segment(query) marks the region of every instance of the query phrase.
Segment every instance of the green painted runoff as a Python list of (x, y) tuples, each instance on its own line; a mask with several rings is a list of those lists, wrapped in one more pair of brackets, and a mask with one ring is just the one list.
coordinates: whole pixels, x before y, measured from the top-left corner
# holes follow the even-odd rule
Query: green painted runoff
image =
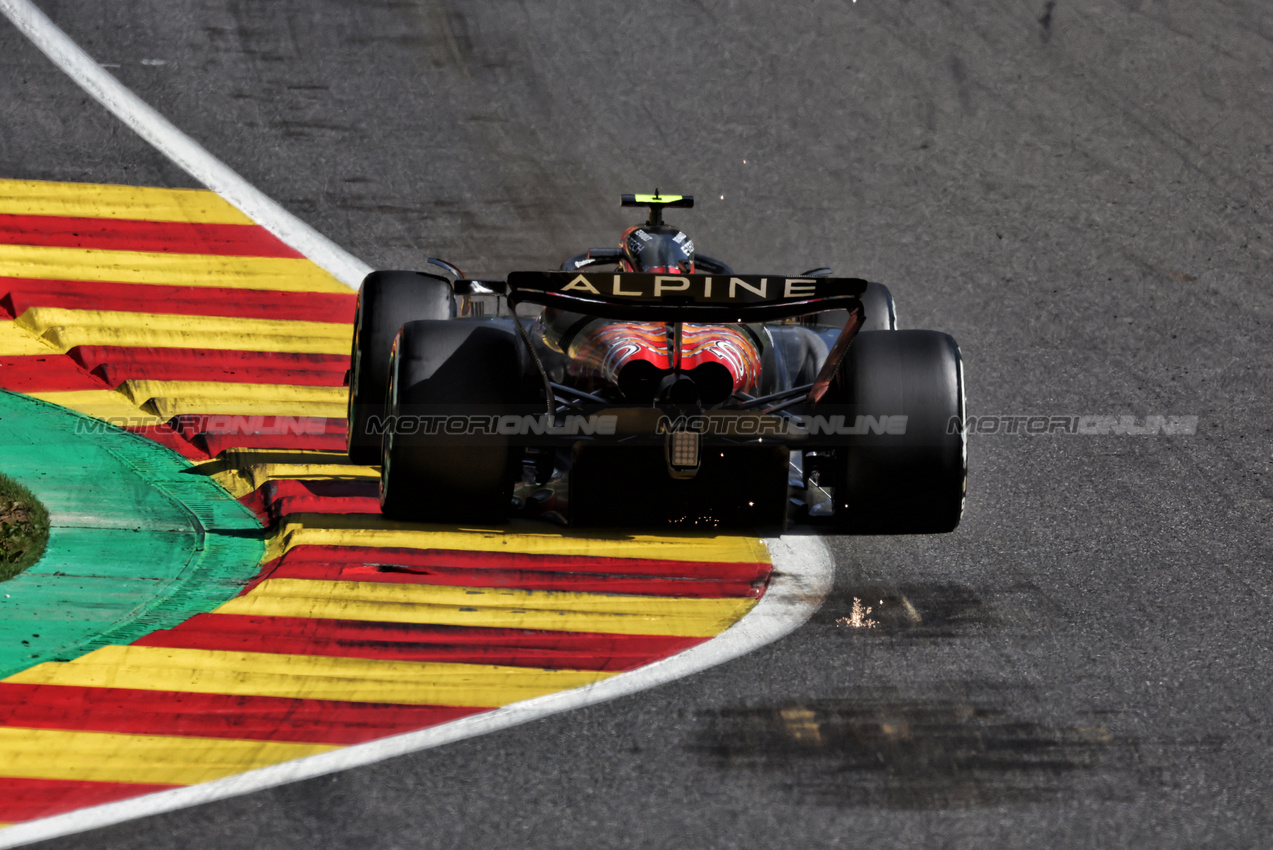
[(212, 480), (191, 470), (191, 464), (179, 455), (143, 437), (117, 429), (102, 429), (81, 414), (18, 394), (0, 391), (0, 470), (29, 489), (45, 504), (51, 519), (48, 545), (40, 561), (13, 579), (0, 583), (0, 679), (45, 661), (69, 660), (108, 644), (126, 645), (149, 633), (177, 625), (234, 597), (256, 573), (264, 550), (263, 531), (255, 516)]

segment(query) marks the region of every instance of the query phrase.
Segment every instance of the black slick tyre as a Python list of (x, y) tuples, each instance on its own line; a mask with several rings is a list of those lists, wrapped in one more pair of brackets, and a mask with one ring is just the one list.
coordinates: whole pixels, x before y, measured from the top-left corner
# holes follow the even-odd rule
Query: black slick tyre
[(897, 325), (895, 304), (890, 291), (885, 285), (869, 281), (861, 300), (865, 315), (865, 320), (861, 331), (897, 330)]
[(382, 442), (376, 429), (368, 427), (371, 420), (383, 416), (386, 402), (386, 378), (390, 353), (394, 338), (406, 320), (443, 320), (455, 317), (455, 302), (449, 282), (441, 277), (410, 271), (375, 271), (365, 278), (358, 292), (350, 369), (350, 387), (347, 420), (347, 449), (353, 464), (373, 465), (379, 462)]
[[(865, 291), (860, 298), (865, 317), (861, 331), (897, 330), (896, 307), (890, 291), (885, 285), (874, 282), (868, 282)], [(835, 310), (817, 314), (817, 325), (821, 328), (842, 329), (848, 319), (847, 310)]]
[(480, 420), (490, 423), (514, 410), (522, 384), (522, 355), (515, 333), (495, 323), (433, 320), (407, 322), (393, 344), (388, 369), (386, 419), (390, 425), (382, 440), (380, 492), (381, 511), (385, 516), (407, 521), (495, 523), (506, 521), (511, 505), (513, 472), (521, 456), (510, 447), (509, 438), (488, 427), (466, 429), (463, 423)]
[(961, 519), (966, 483), (963, 375), (959, 349), (951, 336), (930, 330), (884, 332), (862, 332), (853, 340), (828, 394), (823, 413), (842, 414), (849, 434), (838, 438), (834, 473), (835, 525), (843, 532), (855, 534), (927, 534), (953, 531)]

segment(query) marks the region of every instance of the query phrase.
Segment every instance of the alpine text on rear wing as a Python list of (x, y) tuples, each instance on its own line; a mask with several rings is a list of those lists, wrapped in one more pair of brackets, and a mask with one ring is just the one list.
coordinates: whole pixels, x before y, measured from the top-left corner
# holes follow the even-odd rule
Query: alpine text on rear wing
[(614, 273), (557, 271), (510, 273), (508, 280), (508, 303), (531, 303), (616, 320), (679, 322), (765, 322), (834, 309), (851, 309), (858, 307), (867, 282), (856, 278), (806, 277), (771, 275)]

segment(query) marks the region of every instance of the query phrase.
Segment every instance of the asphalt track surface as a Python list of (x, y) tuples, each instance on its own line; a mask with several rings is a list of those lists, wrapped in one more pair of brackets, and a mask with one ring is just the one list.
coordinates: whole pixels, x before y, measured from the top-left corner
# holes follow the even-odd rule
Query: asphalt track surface
[[(746, 658), (644, 694), (375, 766), (51, 842), (63, 848), (591, 846), (1266, 846), (1273, 837), (1271, 590), (1271, 248), (1273, 8), (1256, 0), (956, 3), (871, 0), (783, 7), (762, 3), (598, 3), (48, 2), (40, 7), (128, 86), (253, 183), (358, 257), (377, 267), (418, 267), (427, 255), (445, 256), (475, 276), (552, 266), (577, 249), (610, 243), (630, 218), (615, 196), (655, 188), (697, 194), (699, 207), (675, 216), (702, 249), (742, 270), (796, 272), (821, 264), (891, 285), (904, 326), (948, 330), (964, 349), (971, 416), (1197, 415), (1195, 436), (973, 434), (968, 512), (956, 534), (929, 538), (832, 539), (838, 581), (822, 612), (795, 634)], [(191, 187), (189, 179), (95, 105), (6, 24), (0, 27), (0, 173), (6, 177)], [(856, 596), (873, 609), (876, 629), (842, 628)]]

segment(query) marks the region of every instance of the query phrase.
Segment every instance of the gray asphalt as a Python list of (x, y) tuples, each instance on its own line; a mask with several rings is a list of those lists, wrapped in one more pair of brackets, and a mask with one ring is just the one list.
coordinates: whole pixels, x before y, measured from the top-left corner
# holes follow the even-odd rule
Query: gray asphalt
[[(675, 216), (701, 249), (743, 270), (797, 272), (820, 264), (891, 285), (904, 326), (947, 330), (962, 344), (973, 416), (1197, 415), (1194, 436), (973, 434), (965, 523), (946, 537), (835, 539), (836, 588), (813, 622), (767, 650), (652, 692), (376, 766), (52, 842), (57, 848), (530, 847), (1259, 847), (1273, 845), (1271, 487), (1273, 7), (1263, 0), (859, 0), (855, 2), (433, 2), (41, 0), (48, 14), (128, 85), (253, 183), (375, 267), (417, 267), (433, 253), (479, 276), (554, 265), (575, 250), (610, 243), (630, 219), (616, 195), (655, 189), (696, 194), (700, 206)], [(94, 105), (6, 25), (0, 25), (0, 176), (186, 186), (188, 179)], [(874, 629), (843, 628), (855, 598), (873, 609)]]

